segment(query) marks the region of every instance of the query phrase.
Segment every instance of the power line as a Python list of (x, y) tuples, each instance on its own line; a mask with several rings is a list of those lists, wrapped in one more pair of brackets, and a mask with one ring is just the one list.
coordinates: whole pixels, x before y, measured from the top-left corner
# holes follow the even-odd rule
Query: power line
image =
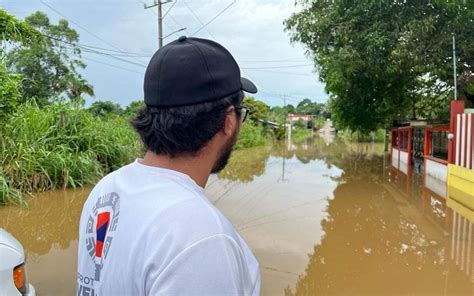
[(130, 72), (139, 74), (143, 75), (144, 73), (136, 71), (119, 66), (103, 62), (88, 58), (84, 57), (82, 57), (83, 59), (94, 62), (100, 64), (105, 65), (118, 69), (124, 70)]
[(189, 6), (187, 2), (184, 0), (183, 1), (183, 2), (187, 8), (192, 14), (195, 18), (201, 25), (211, 37), (215, 40), (217, 39), (213, 36), (213, 35), (207, 28), (203, 22), (201, 20), (194, 12)]
[(221, 15), (233, 5), (235, 4), (236, 0), (233, 0), (232, 3), (231, 3), (221, 11), (214, 17), (199, 29), (194, 33), (190, 36), (193, 36), (200, 32), (201, 30), (205, 28), (216, 19)]
[(123, 50), (119, 48), (107, 41), (102, 38), (94, 33), (90, 31), (86, 28), (82, 26), (76, 22), (70, 19), (65, 15), (47, 3), (42, 0), (40, 0), (41, 3), (46, 6), (53, 11), (66, 19), (70, 22), (74, 24), (78, 27), (91, 35), (97, 39), (101, 41), (105, 44), (122, 52), (123, 54)]
[(286, 98), (286, 100), (289, 100), (298, 103), (302, 100), (294, 99), (295, 97), (299, 97), (300, 99), (304, 99), (309, 98), (314, 96), (304, 96), (291, 94), (287, 95), (279, 94), (270, 92), (263, 90), (262, 89), (261, 93), (276, 97)]
[(162, 18), (164, 19), (169, 13), (176, 4), (177, 4), (178, 0), (175, 0), (171, 6), (168, 10), (165, 10), (165, 13)]
[(253, 63), (257, 64), (262, 63), (276, 63), (295, 62), (306, 62), (309, 60), (305, 59), (300, 59), (296, 58), (294, 59), (287, 59), (269, 60), (242, 60), (239, 62), (244, 63)]
[(51, 39), (64, 43), (70, 47), (78, 47), (82, 49), (86, 52), (93, 53), (101, 55), (110, 57), (123, 62), (142, 67), (146, 67), (146, 65), (141, 63), (142, 62), (138, 63), (122, 58), (118, 57), (112, 54), (102, 52), (83, 47), (76, 43), (74, 43), (67, 41), (51, 36), (47, 35), (46, 35), (42, 35), (44, 36)]
[(241, 69), (250, 70), (259, 70), (274, 69), (291, 68), (306, 67), (311, 66), (315, 66), (312, 64), (304, 64), (300, 65), (289, 65), (279, 66), (261, 67), (244, 67)]
[[(138, 53), (122, 51), (118, 51), (105, 48), (101, 47), (95, 46), (79, 43), (70, 43), (70, 44), (89, 49), (96, 50), (102, 50), (118, 56), (140, 57), (146, 57), (148, 58), (152, 56), (150, 54)], [(50, 36), (46, 35), (43, 36), (62, 42), (66, 42), (66, 41)]]
[(248, 69), (246, 70), (261, 72), (266, 73), (270, 73), (283, 75), (298, 76), (310, 77), (314, 77), (314, 75), (309, 74), (292, 72), (278, 71), (267, 70), (259, 69)]
[(122, 62), (128, 63), (132, 65), (138, 66), (144, 68), (148, 67), (145, 64), (139, 63), (138, 63), (122, 58), (118, 57), (114, 55), (109, 54), (91, 50), (84, 49), (85, 52), (96, 54), (109, 57)]

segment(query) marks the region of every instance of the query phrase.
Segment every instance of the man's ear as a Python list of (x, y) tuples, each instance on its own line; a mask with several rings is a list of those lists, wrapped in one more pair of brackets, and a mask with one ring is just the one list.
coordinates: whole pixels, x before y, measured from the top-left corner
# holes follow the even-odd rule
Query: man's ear
[(234, 134), (234, 132), (237, 127), (237, 119), (234, 106), (230, 106), (227, 110), (225, 119), (225, 123), (223, 128), (223, 132), (227, 135), (229, 136)]

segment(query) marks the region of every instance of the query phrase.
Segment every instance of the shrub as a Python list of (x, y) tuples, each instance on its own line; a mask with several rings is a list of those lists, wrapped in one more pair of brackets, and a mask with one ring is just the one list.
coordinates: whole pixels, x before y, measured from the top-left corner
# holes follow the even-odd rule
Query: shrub
[(265, 145), (267, 142), (267, 140), (263, 126), (258, 125), (254, 125), (249, 122), (243, 123), (240, 133), (239, 138), (235, 147), (236, 150), (252, 147)]
[(106, 120), (95, 117), (84, 109), (74, 109), (68, 104), (58, 104), (47, 106), (41, 109), (31, 104), (20, 105), (15, 114), (7, 119), (0, 129), (0, 143), (2, 147), (0, 154), (1, 165), (0, 176), (0, 202), (6, 202), (13, 198), (18, 199), (17, 192), (27, 193), (60, 188), (81, 186), (94, 183), (103, 175), (124, 165), (139, 155), (141, 148), (135, 133), (124, 119), (118, 118)]

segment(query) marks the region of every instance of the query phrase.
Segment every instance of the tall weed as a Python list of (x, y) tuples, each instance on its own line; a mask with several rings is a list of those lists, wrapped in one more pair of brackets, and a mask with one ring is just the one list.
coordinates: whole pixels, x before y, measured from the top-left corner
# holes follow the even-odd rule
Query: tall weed
[(106, 120), (95, 117), (85, 110), (73, 108), (70, 104), (56, 104), (40, 108), (32, 104), (24, 104), (19, 107), (14, 115), (6, 119), (0, 128), (0, 203), (20, 199), (22, 195), (17, 192), (28, 193), (60, 188), (81, 186), (94, 183), (101, 176), (129, 162), (139, 155), (141, 149), (136, 135), (124, 119), (118, 118)]

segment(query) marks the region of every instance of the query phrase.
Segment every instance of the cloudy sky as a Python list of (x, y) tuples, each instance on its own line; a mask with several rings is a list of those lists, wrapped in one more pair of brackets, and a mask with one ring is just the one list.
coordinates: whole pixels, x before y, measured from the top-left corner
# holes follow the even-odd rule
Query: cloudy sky
[[(164, 20), (164, 36), (185, 27), (186, 31), (175, 34), (165, 39), (165, 43), (172, 41), (181, 35), (185, 35), (213, 39), (224, 45), (234, 56), (242, 69), (243, 75), (255, 82), (260, 90), (256, 97), (271, 105), (283, 105), (283, 95), (288, 95), (288, 103), (294, 104), (306, 97), (314, 101), (325, 102), (328, 96), (314, 71), (311, 60), (306, 57), (304, 48), (298, 44), (290, 45), (288, 33), (284, 32), (283, 21), (298, 9), (292, 0), (210, 0), (206, 1), (188, 0), (174, 0), (174, 2), (163, 5), (165, 11), (170, 10)], [(112, 100), (125, 106), (134, 100), (142, 98), (142, 80), (146, 64), (157, 48), (157, 21), (156, 8), (144, 9), (144, 3), (151, 4), (153, 0), (0, 0), (0, 6), (18, 17), (23, 18), (37, 10), (46, 12), (54, 24), (61, 18), (67, 18), (80, 35), (80, 44), (97, 47), (99, 52), (107, 52), (120, 57), (123, 61), (108, 56), (95, 53), (83, 53), (84, 60), (88, 66), (83, 72), (84, 77), (95, 87), (96, 98), (88, 98), (88, 104), (95, 100)], [(207, 26), (202, 25), (219, 16)]]

